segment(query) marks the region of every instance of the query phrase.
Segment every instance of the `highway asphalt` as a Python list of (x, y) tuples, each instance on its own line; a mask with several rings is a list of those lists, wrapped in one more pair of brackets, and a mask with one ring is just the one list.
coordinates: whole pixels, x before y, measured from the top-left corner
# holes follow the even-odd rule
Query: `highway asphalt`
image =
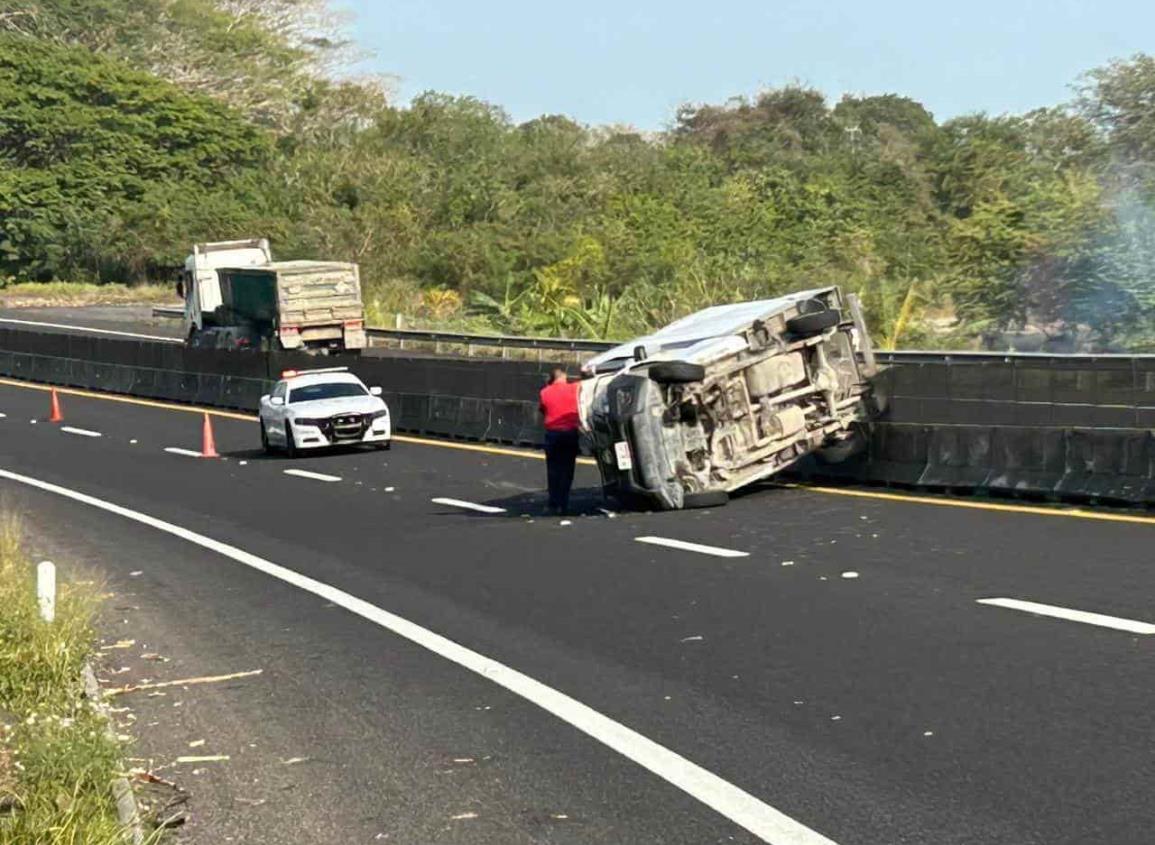
[[(264, 671), (220, 693), (206, 693), (206, 710), (222, 721), (215, 751), (232, 759), (198, 776), (209, 785), (193, 798), (204, 831), (228, 831), (238, 841), (688, 843), (724, 842), (965, 843), (1138, 845), (1152, 841), (1153, 635), (977, 603), (992, 597), (1034, 602), (1142, 623), (1155, 623), (1155, 517), (1110, 511), (1108, 520), (1015, 506), (971, 507), (870, 494), (762, 486), (721, 509), (673, 514), (602, 514), (592, 468), (579, 468), (581, 515), (563, 521), (541, 516), (544, 465), (536, 457), (431, 442), (399, 441), (391, 452), (346, 452), (289, 460), (257, 454), (255, 422), (215, 415), (215, 434), (225, 460), (203, 460), (164, 450), (199, 448), (201, 417), (186, 410), (62, 394), (67, 425), (98, 438), (49, 424), (44, 390), (0, 382), (0, 469), (75, 490), (230, 544), (428, 629), (572, 698), (697, 765), (793, 821), (779, 837), (757, 836), (706, 803), (497, 684), (315, 595), (170, 534), (12, 480), (0, 480), (0, 496), (33, 514), (73, 556), (95, 559), (192, 671)], [(269, 803), (220, 808), (244, 786)], [(288, 809), (284, 791), (262, 792), (270, 778), (295, 778)], [(505, 510), (486, 514), (433, 499), (451, 499)], [(322, 474), (336, 481), (285, 474), (289, 468)], [(282, 760), (309, 757), (291, 776)]]

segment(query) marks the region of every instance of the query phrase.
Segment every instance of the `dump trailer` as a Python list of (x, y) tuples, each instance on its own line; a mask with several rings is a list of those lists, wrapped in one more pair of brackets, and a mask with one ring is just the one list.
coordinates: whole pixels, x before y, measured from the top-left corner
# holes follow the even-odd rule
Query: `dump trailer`
[(216, 347), (259, 346), (270, 348), (345, 351), (360, 350), (366, 346), (363, 305), (358, 265), (353, 263), (314, 261), (286, 261), (257, 266), (219, 269), (221, 304), (212, 321), (218, 327)]

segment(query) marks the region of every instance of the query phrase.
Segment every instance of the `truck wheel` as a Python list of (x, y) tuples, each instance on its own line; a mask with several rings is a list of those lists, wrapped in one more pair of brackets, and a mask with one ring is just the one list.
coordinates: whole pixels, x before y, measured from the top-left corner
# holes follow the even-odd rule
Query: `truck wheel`
[(865, 451), (867, 446), (867, 437), (861, 428), (855, 428), (843, 439), (829, 445), (821, 447), (814, 453), (821, 463), (829, 465), (840, 464)]
[(663, 361), (651, 365), (647, 370), (650, 380), (665, 384), (683, 384), (703, 381), (706, 376), (705, 368), (701, 365), (680, 361)]
[(720, 507), (726, 505), (729, 500), (729, 495), (726, 491), (720, 490), (714, 490), (712, 491), (704, 491), (693, 493), (686, 493), (684, 497), (683, 504), (683, 509), (696, 509), (716, 507)]
[(786, 329), (790, 334), (803, 337), (818, 334), (841, 323), (841, 314), (836, 310), (831, 309), (812, 313), (804, 314), (786, 321)]

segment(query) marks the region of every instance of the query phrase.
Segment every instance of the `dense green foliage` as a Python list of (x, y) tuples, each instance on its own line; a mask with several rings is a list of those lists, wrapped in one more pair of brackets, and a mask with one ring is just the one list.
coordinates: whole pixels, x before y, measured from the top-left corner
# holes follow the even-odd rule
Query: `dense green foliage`
[(1073, 103), (1017, 116), (970, 115), (939, 124), (919, 103), (897, 95), (845, 97), (833, 106), (817, 91), (791, 86), (721, 105), (684, 106), (667, 133), (644, 134), (621, 128), (589, 128), (557, 115), (516, 124), (499, 108), (471, 98), (428, 93), (405, 108), (389, 107), (378, 86), (331, 81), (323, 64), (341, 45), (324, 18), (324, 0), (38, 0), (24, 13), (0, 0), (0, 25), (13, 31), (0, 42), (0, 275), (137, 280), (182, 257), (194, 240), (268, 234), (278, 254), (360, 261), (378, 320), (397, 311), (412, 320), (523, 332), (619, 336), (641, 331), (712, 303), (837, 282), (863, 295), (877, 333), (887, 344), (974, 344), (994, 332), (1029, 325), (1080, 334), (1089, 347), (1145, 348), (1155, 341), (1155, 178), (1154, 59), (1141, 55), (1088, 73)]

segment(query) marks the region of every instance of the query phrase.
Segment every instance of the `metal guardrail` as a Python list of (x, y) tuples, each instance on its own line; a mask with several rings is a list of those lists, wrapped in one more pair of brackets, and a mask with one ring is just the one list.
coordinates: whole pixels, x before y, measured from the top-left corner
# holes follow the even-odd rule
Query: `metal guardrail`
[[(370, 338), (398, 341), (403, 349), (406, 342), (440, 345), (449, 344), (461, 346), (569, 352), (602, 352), (619, 345), (621, 341), (543, 337), (488, 335), (412, 329), (390, 329), (369, 327), (365, 331)], [(1044, 361), (1049, 360), (1075, 361), (1083, 359), (1106, 360), (1155, 360), (1155, 354), (1099, 353), (1043, 353), (1039, 352), (947, 350), (874, 350), (879, 363), (941, 363), (955, 360), (968, 363), (1001, 362), (1016, 360)], [(183, 308), (158, 306), (151, 309), (154, 317), (179, 317), (183, 315)]]
[(582, 339), (516, 336), (496, 336), (434, 331), (391, 329), (373, 328), (366, 328), (367, 335), (373, 338), (441, 344), (454, 344), (458, 345), (577, 352), (601, 352), (612, 348), (617, 344), (613, 342)]

